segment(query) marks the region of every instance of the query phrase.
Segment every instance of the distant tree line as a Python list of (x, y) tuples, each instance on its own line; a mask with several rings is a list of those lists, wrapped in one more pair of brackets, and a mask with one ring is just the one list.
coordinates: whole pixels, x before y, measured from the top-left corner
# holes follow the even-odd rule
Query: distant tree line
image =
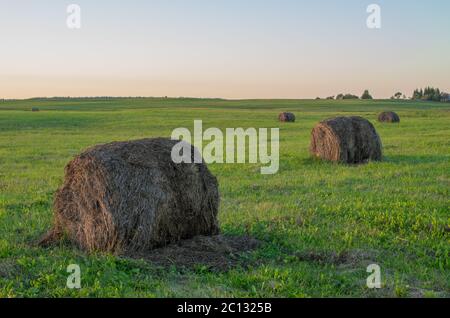
[[(440, 88), (427, 87), (424, 89), (415, 89), (411, 98), (413, 100), (420, 100), (442, 102), (450, 102), (450, 94), (441, 92)], [(325, 98), (328, 100), (347, 100), (356, 99), (369, 100), (373, 99), (372, 95), (370, 94), (369, 90), (365, 90), (361, 97), (351, 94), (343, 94), (341, 93), (336, 96), (331, 96)], [(401, 92), (396, 92), (390, 99), (407, 99), (407, 96)], [(318, 96), (316, 99), (320, 99)]]
[(441, 92), (439, 88), (427, 87), (423, 89), (415, 89), (413, 93), (412, 98), (414, 100), (423, 100), (427, 101), (446, 102), (450, 102), (450, 98), (448, 93)]
[[(325, 99), (329, 100), (334, 100), (334, 99), (338, 100), (342, 100), (361, 99), (373, 99), (373, 98), (369, 92), (368, 90), (365, 90), (360, 98), (358, 95), (348, 94), (350, 93), (345, 94), (341, 93), (336, 96), (330, 96)], [(315, 99), (319, 99), (321, 98), (317, 98)]]
[(402, 99), (407, 99), (406, 95), (401, 92), (398, 92), (394, 94), (391, 98), (392, 99), (399, 99), (404, 98)]

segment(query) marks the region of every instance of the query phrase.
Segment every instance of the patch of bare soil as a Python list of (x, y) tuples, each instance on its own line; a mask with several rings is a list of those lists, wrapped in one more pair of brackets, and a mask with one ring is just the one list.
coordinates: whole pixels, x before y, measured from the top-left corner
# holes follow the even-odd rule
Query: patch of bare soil
[(128, 254), (127, 257), (143, 259), (157, 266), (166, 267), (174, 266), (184, 268), (192, 269), (201, 266), (205, 266), (214, 271), (225, 271), (242, 264), (242, 254), (253, 250), (260, 246), (261, 242), (248, 236), (233, 236), (217, 235), (215, 236), (199, 236), (172, 244), (143, 253)]

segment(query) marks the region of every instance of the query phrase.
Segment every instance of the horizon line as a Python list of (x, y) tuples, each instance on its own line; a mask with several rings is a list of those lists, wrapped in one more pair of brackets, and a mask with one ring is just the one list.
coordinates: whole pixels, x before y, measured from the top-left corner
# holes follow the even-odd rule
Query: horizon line
[(410, 97), (397, 99), (387, 98), (381, 98), (363, 99), (360, 97), (352, 99), (340, 99), (332, 98), (334, 99), (322, 98), (285, 98), (281, 97), (265, 98), (234, 98), (212, 97), (204, 97), (182, 96), (122, 96), (124, 95), (116, 96), (112, 96), (106, 95), (104, 96), (43, 96), (39, 97), (19, 98), (0, 98), (0, 101), (16, 101), (39, 100), (66, 99), (188, 99), (211, 100), (238, 101), (247, 100), (323, 100), (321, 101), (330, 100), (343, 100), (350, 101), (348, 100), (371, 101), (388, 100), (407, 101), (412, 99)]

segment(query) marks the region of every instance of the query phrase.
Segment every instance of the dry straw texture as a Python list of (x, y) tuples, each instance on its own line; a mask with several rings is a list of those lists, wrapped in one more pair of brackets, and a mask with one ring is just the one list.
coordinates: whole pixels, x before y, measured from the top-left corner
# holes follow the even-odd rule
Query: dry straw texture
[(377, 161), (382, 159), (382, 145), (381, 140), (374, 127), (369, 121), (361, 117), (353, 116), (355, 117), (337, 117), (323, 121), (317, 124), (312, 131), (311, 138), (310, 151), (312, 155), (326, 160), (352, 164), (364, 163), (372, 160)]
[(383, 112), (379, 114), (378, 119), (379, 122), (395, 123), (399, 123), (400, 121), (400, 117), (394, 112), (389, 111), (387, 112)]
[(57, 191), (54, 204), (54, 228), (42, 239), (42, 244), (48, 244), (66, 235), (68, 239), (86, 251), (104, 251), (120, 253), (144, 251), (198, 235), (216, 235), (219, 231), (217, 217), (219, 202), (219, 196), (217, 180), (209, 171), (205, 163), (198, 164), (190, 163), (175, 164), (171, 158), (171, 149), (178, 142), (167, 139), (158, 138), (124, 142), (117, 142), (93, 147), (80, 154), (67, 165), (64, 185)]
[(279, 121), (284, 122), (295, 122), (296, 118), (294, 114), (292, 114), (294, 113), (284, 112), (279, 114)]

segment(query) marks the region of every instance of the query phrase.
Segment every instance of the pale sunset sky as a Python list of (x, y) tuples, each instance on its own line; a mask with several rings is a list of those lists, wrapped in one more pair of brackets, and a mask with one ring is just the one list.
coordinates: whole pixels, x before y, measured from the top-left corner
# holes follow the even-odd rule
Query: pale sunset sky
[[(410, 96), (414, 88), (430, 85), (450, 92), (450, 0), (322, 0), (317, 1), (291, 0), (92, 0), (0, 0), (0, 98), (21, 98), (53, 96), (174, 96), (238, 98), (311, 98), (347, 93), (361, 94), (364, 89), (369, 89), (375, 98), (388, 98), (398, 90)], [(381, 29), (370, 29), (366, 27), (367, 6), (373, 3), (381, 6)], [(65, 9), (72, 3), (81, 6), (81, 29), (69, 29), (66, 24), (68, 14)]]

